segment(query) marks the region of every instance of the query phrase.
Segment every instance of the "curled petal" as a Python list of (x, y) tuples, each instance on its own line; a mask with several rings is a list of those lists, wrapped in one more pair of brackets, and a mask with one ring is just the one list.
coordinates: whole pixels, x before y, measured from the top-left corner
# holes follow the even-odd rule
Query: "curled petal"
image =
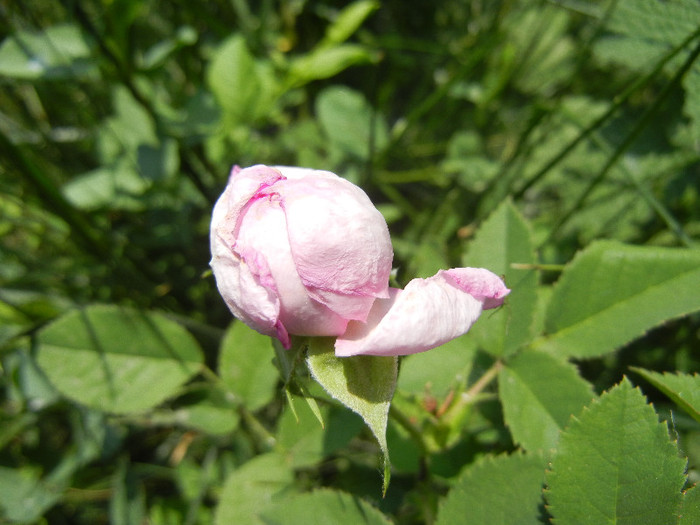
[(494, 308), (501, 305), (504, 297), (510, 292), (499, 277), (487, 270), (472, 268), (458, 268), (440, 272), (429, 279), (413, 279), (403, 290), (390, 289), (390, 298), (375, 301), (366, 323), (351, 321), (345, 333), (336, 340), (335, 353), (340, 357), (356, 355), (406, 355), (428, 350), (466, 333), (478, 318), (483, 309)]

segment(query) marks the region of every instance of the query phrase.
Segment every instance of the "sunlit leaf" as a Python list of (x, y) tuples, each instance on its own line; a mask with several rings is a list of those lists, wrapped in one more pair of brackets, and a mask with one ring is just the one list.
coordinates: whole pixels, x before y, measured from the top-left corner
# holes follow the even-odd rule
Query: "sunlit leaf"
[(696, 485), (685, 492), (683, 496), (680, 514), (681, 518), (677, 525), (692, 525), (700, 522), (700, 488)]
[(534, 351), (524, 351), (513, 359), (509, 360), (499, 373), (499, 394), (503, 407), (505, 421), (513, 436), (514, 441), (528, 451), (541, 451), (548, 452), (554, 449), (559, 439), (560, 432), (567, 424), (571, 416), (579, 413), (595, 396), (590, 384), (580, 377), (576, 369), (571, 365), (545, 353)]
[(234, 321), (229, 327), (222, 341), (219, 356), (219, 373), (223, 382), (242, 404), (250, 410), (256, 410), (272, 400), (275, 393), (275, 387), (279, 379), (279, 374), (272, 363), (274, 353), (270, 338), (260, 334), (247, 326), (243, 322)]
[(679, 373), (674, 374), (669, 372), (661, 373), (651, 371), (636, 367), (632, 367), (633, 370), (641, 375), (670, 398), (682, 409), (697, 421), (700, 422), (700, 374), (696, 373), (692, 375)]
[(42, 329), (37, 336), (37, 362), (52, 384), (65, 396), (84, 405), (107, 412), (126, 413), (140, 412), (150, 409), (177, 393), (181, 385), (200, 370), (202, 359), (201, 351), (196, 341), (184, 328), (160, 314), (146, 312), (110, 305), (97, 305), (70, 312)]
[(312, 81), (332, 77), (351, 66), (363, 63), (370, 63), (376, 61), (376, 55), (366, 48), (357, 44), (341, 44), (337, 46), (318, 48), (307, 54), (294, 59), (290, 65), (288, 83), (292, 86), (299, 86)]
[(512, 290), (503, 307), (498, 310), (483, 312), (480, 319), (470, 331), (471, 335), (477, 338), (486, 350), (493, 355), (510, 355), (534, 336), (532, 329), (536, 307), (538, 274), (534, 269), (513, 268), (513, 263), (530, 264), (535, 262), (534, 247), (531, 233), (527, 224), (512, 202), (506, 199), (480, 227), (473, 242), (469, 244), (468, 252), (463, 258), (463, 266), (483, 267), (499, 275), (503, 275), (507, 286)]
[(641, 392), (625, 380), (593, 402), (562, 434), (558, 449), (546, 478), (548, 489), (546, 495), (549, 504), (548, 509), (556, 522), (598, 525), (602, 523), (664, 525), (676, 522), (681, 502), (681, 490), (685, 482), (686, 460), (679, 457), (677, 447), (671, 442), (666, 424), (660, 423), (651, 405), (647, 404)]
[(380, 3), (375, 0), (357, 0), (343, 9), (328, 27), (321, 46), (330, 46), (340, 44), (349, 38), (361, 25), (367, 17), (380, 7)]
[(231, 473), (225, 482), (221, 491), (214, 521), (215, 525), (262, 525), (266, 522), (261, 518), (261, 514), (275, 502), (285, 490), (289, 488), (293, 480), (293, 471), (286, 464), (283, 456), (276, 453), (267, 453), (256, 457), (241, 466)]
[(334, 355), (333, 339), (325, 338), (311, 338), (307, 358), (307, 363), (314, 378), (331, 396), (353, 411), (360, 415), (376, 437), (384, 457), (384, 493), (388, 487), (390, 475), (389, 453), (386, 440), (386, 432), (389, 408), (397, 380), (397, 357), (358, 356), (339, 358)]
[(697, 292), (697, 284), (700, 280), (700, 251), (695, 250), (629, 246), (612, 242), (601, 241), (593, 244), (577, 255), (567, 267), (554, 288), (548, 308), (545, 327), (547, 335), (535, 342), (535, 346), (555, 352), (560, 355), (579, 357), (594, 357), (613, 351), (642, 335), (648, 330), (665, 321), (700, 310), (700, 296)]
[(228, 123), (241, 124), (250, 122), (272, 110), (269, 106), (275, 96), (276, 86), (270, 67), (265, 62), (256, 60), (250, 52), (242, 35), (233, 35), (222, 43), (216, 51), (209, 65), (207, 72), (207, 82), (217, 101), (223, 110)]
[(386, 144), (388, 137), (386, 125), (380, 116), (373, 116), (373, 110), (362, 94), (346, 87), (328, 87), (318, 95), (316, 109), (321, 127), (334, 146), (361, 159), (368, 159), (372, 146), (380, 151)]
[(488, 456), (465, 468), (455, 481), (450, 491), (439, 508), (436, 525), (449, 525), (459, 523), (480, 523), (493, 525), (533, 524), (540, 523), (542, 500), (542, 488), (544, 480), (546, 461), (539, 455), (514, 453), (509, 456), (503, 455), (496, 457)]
[(13, 35), (6, 38), (0, 46), (0, 75), (21, 79), (36, 79), (41, 78), (52, 79), (84, 78), (88, 77), (96, 78), (98, 71), (96, 64), (90, 57), (90, 47), (77, 26), (65, 24), (49, 27), (40, 32), (19, 31)]

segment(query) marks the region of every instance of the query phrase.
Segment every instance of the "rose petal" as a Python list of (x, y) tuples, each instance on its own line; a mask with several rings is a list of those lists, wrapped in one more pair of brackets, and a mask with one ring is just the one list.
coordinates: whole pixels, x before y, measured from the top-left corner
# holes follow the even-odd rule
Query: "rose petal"
[(260, 274), (260, 282), (274, 293), (279, 304), (279, 312), (275, 322), (279, 321), (288, 333), (300, 335), (338, 335), (345, 330), (348, 320), (331, 311), (325, 306), (312, 300), (296, 271), (295, 264), (289, 245), (285, 215), (279, 200), (262, 198), (252, 202), (245, 212), (234, 251), (244, 260), (256, 268), (264, 269)]
[(284, 168), (278, 168), (288, 179), (275, 185), (275, 190), (280, 192), (287, 220), (289, 240), (298, 273), (313, 298), (347, 319), (365, 320), (375, 297), (387, 297), (388, 283), (393, 255), (388, 229), (384, 218), (361, 189), (347, 181), (329, 172)]
[(366, 323), (351, 321), (345, 333), (335, 341), (335, 354), (341, 357), (355, 355), (406, 355), (431, 349), (467, 332), (480, 315), (485, 305), (492, 308), (502, 304), (504, 298), (509, 292), (502, 280), (488, 270), (471, 268), (459, 268), (440, 272), (429, 279), (414, 279), (402, 290), (390, 289), (390, 298), (376, 300)]

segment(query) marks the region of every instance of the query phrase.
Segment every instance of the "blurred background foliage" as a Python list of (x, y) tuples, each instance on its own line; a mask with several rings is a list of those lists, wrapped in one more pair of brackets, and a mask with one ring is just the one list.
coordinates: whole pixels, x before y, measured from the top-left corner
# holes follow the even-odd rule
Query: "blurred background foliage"
[[(641, 245), (697, 248), (700, 225), (700, 5), (694, 0), (528, 1), (440, 0), (434, 2), (305, 0), (217, 0), (202, 2), (139, 0), (38, 0), (0, 3), (0, 350), (3, 394), (0, 439), (0, 498), (8, 516), (58, 523), (208, 523), (221, 493), (243, 500), (251, 487), (244, 477), (226, 477), (239, 464), (265, 450), (266, 422), (277, 422), (284, 402), (274, 395), (277, 378), (267, 348), (258, 357), (236, 349), (251, 335), (235, 332), (209, 272), (208, 228), (211, 209), (233, 164), (299, 165), (331, 170), (364, 187), (390, 223), (399, 283), (452, 266), (475, 265), (467, 250), (480, 224), (508, 198), (531, 228), (544, 285), (555, 281), (560, 267), (594, 239), (611, 239)], [(95, 302), (160, 310), (192, 331), (204, 352), (205, 371), (218, 370), (218, 379), (197, 379), (161, 412), (115, 417), (63, 399), (38, 367), (32, 352), (37, 330), (64, 312)], [(377, 502), (380, 480), (360, 446), (314, 470), (309, 466), (347, 445), (362, 427), (353, 416), (331, 407), (326, 438), (317, 425), (301, 437), (286, 411), (276, 430), (281, 447), (294, 457), (299, 485), (339, 487)], [(698, 370), (698, 315), (664, 325), (619, 352), (579, 364), (598, 392), (621, 378), (631, 363), (657, 370)], [(398, 478), (382, 509), (403, 523), (431, 521), (440, 489), (429, 488), (411, 441), (390, 427)], [(447, 436), (432, 460), (433, 471), (447, 478), (482, 451), (513, 449), (496, 403), (485, 403), (458, 436)], [(471, 345), (465, 361), (445, 351), (438, 366), (452, 378), (419, 399), (429, 405), (448, 395), (456, 373), (461, 382), (489, 365)], [(249, 359), (262, 378), (245, 383), (222, 363)], [(408, 392), (424, 393), (425, 385), (407, 360), (398, 386)], [(232, 410), (221, 381), (245, 401), (243, 409)], [(270, 484), (289, 474), (269, 466)], [(700, 457), (697, 431), (691, 452)], [(246, 341), (246, 350), (266, 343)]]

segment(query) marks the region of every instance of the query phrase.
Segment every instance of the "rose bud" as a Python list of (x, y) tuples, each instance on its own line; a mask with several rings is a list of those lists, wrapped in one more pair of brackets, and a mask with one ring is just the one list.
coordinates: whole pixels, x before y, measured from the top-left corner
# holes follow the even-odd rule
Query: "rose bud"
[(486, 269), (464, 268), (441, 270), (429, 279), (414, 279), (402, 290), (388, 287), (393, 254), (386, 221), (360, 188), (330, 172), (299, 168), (283, 167), (273, 168), (259, 165), (244, 169), (234, 168), (225, 191), (215, 205), (211, 226), (212, 267), (220, 293), (235, 316), (259, 332), (278, 338), (287, 349), (290, 345), (289, 335), (336, 336), (335, 350), (336, 356), (369, 355), (404, 355), (429, 350), (467, 332), (484, 309), (497, 308), (510, 291), (499, 277)]
[(365, 322), (376, 298), (387, 298), (393, 253), (387, 225), (383, 217), (360, 188), (330, 172), (307, 169), (283, 167), (274, 168), (258, 165), (246, 169), (234, 168), (226, 188), (214, 207), (211, 228), (212, 267), (220, 293), (234, 315), (256, 331), (278, 338), (287, 349), (290, 345), (289, 335), (334, 336), (343, 334), (349, 321)]

